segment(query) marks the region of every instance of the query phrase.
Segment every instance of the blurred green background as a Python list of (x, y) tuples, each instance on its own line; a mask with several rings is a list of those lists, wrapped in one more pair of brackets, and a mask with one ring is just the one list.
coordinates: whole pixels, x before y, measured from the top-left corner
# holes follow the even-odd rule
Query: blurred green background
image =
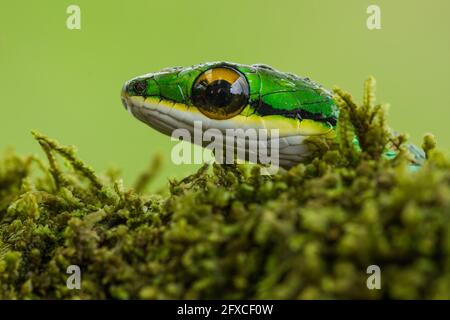
[[(196, 169), (191, 166), (176, 166), (170, 163), (170, 151), (174, 142), (131, 117), (124, 109), (120, 101), (120, 90), (123, 82), (132, 77), (170, 66), (195, 64), (207, 61), (226, 60), (247, 64), (264, 63), (279, 69), (310, 77), (328, 87), (338, 85), (350, 91), (360, 100), (363, 80), (372, 73), (378, 81), (379, 101), (390, 102), (390, 125), (399, 131), (409, 133), (413, 141), (419, 143), (424, 133), (433, 132), (442, 148), (449, 148), (450, 90), (450, 1), (371, 0), (261, 1), (229, 0), (225, 2), (160, 0), (144, 1), (131, 0), (120, 3), (111, 1), (42, 1), (2, 1), (0, 8), (0, 151), (11, 145), (22, 154), (41, 152), (29, 132), (33, 129), (45, 133), (63, 143), (76, 145), (82, 158), (100, 172), (111, 166), (122, 167), (126, 185), (130, 185), (138, 172), (145, 168), (154, 153), (164, 154), (165, 164), (156, 183), (160, 185), (170, 177), (180, 177)], [(370, 31), (366, 26), (366, 9), (371, 3), (381, 6), (382, 29)], [(66, 25), (66, 9), (72, 3), (81, 7), (81, 30), (67, 30)]]

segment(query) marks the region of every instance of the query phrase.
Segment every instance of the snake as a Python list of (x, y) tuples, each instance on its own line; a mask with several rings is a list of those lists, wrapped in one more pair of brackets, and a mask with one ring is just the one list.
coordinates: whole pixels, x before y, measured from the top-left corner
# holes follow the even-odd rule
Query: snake
[[(206, 63), (185, 67), (172, 67), (163, 69), (157, 72), (145, 74), (126, 81), (122, 88), (121, 95), (123, 107), (136, 118), (165, 135), (170, 135), (177, 129), (182, 128), (194, 133), (194, 123), (200, 122), (203, 130), (214, 129), (225, 134), (230, 129), (278, 130), (275, 138), (278, 146), (279, 166), (289, 168), (309, 158), (311, 151), (308, 138), (318, 136), (327, 139), (335, 139), (339, 110), (331, 91), (307, 77), (298, 76), (292, 73), (279, 71), (265, 64), (248, 65), (220, 61)], [(409, 148), (419, 164), (425, 158), (422, 150), (410, 144)]]

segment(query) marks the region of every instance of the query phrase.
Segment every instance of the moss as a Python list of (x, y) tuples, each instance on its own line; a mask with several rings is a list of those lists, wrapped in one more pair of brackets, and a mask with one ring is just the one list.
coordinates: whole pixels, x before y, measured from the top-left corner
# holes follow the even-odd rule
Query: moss
[[(20, 157), (9, 151), (0, 161), (0, 299), (42, 298), (71, 299), (137, 298), (148, 299), (180, 298), (283, 299), (343, 298), (450, 299), (450, 162), (436, 147), (435, 139), (430, 135), (425, 136), (423, 147), (427, 157), (420, 170), (414, 172), (408, 168), (411, 160), (404, 135), (394, 135), (386, 125), (385, 107), (375, 103), (374, 78), (367, 81), (362, 105), (357, 104), (349, 94), (340, 89), (334, 90), (341, 114), (338, 126), (338, 137), (335, 141), (311, 140), (318, 149), (313, 160), (272, 176), (261, 175), (259, 165), (205, 165), (198, 172), (179, 181), (170, 181), (167, 193), (147, 194), (144, 188), (159, 168), (158, 159), (139, 177), (134, 189), (126, 190), (115, 172), (100, 176), (76, 156), (74, 149), (63, 146), (39, 133), (33, 133), (48, 158), (48, 166), (34, 156)], [(377, 265), (381, 268), (382, 290), (369, 290), (366, 286), (368, 265)], [(82, 272), (81, 290), (69, 290), (66, 285), (68, 265), (78, 265)], [(382, 156), (388, 148), (396, 151), (391, 161)], [(64, 170), (58, 157), (62, 157), (68, 166)]]

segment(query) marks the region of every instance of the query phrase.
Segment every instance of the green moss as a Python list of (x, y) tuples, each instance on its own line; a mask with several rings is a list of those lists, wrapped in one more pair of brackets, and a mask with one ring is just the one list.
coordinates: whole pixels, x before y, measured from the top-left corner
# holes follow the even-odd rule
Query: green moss
[[(403, 135), (393, 135), (386, 125), (385, 108), (375, 103), (373, 78), (367, 81), (362, 105), (357, 104), (349, 94), (339, 89), (335, 90), (341, 114), (338, 126), (338, 138), (334, 141), (310, 140), (317, 148), (315, 158), (288, 171), (282, 170), (274, 176), (261, 175), (258, 165), (204, 165), (198, 172), (179, 181), (171, 181), (165, 194), (145, 194), (145, 186), (158, 169), (160, 161), (156, 160), (139, 178), (133, 190), (126, 190), (114, 171), (100, 177), (75, 155), (73, 148), (64, 147), (40, 133), (33, 133), (48, 158), (48, 167), (35, 156), (21, 157), (9, 152), (0, 161), (0, 299), (44, 298), (120, 299), (193, 298), (272, 298), (276, 299), (351, 298), (450, 298), (450, 161), (438, 150), (431, 134), (425, 137), (423, 145), (427, 158), (420, 170), (414, 172), (409, 169), (410, 158)], [(374, 264), (381, 268), (382, 290), (370, 290), (366, 287), (367, 267)], [(66, 285), (68, 265), (79, 265), (82, 272), (81, 290), (69, 290)], [(387, 148), (397, 150), (391, 161), (382, 156)], [(58, 156), (64, 158), (69, 168), (62, 169)]]

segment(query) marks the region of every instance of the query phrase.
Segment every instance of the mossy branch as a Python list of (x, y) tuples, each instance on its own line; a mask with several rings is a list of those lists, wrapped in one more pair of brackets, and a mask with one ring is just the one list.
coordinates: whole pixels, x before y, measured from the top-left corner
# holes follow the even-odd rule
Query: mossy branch
[(422, 148), (423, 149), (425, 153), (427, 158), (429, 158), (431, 154), (432, 151), (435, 150), (436, 146), (436, 141), (435, 136), (429, 133), (425, 135), (423, 139)]
[(42, 147), (46, 154), (50, 164), (52, 174), (58, 187), (64, 179), (62, 173), (59, 169), (53, 155), (53, 151), (59, 154), (69, 162), (75, 170), (76, 170), (82, 175), (87, 178), (96, 189), (100, 190), (104, 187), (100, 180), (97, 176), (94, 171), (91, 167), (87, 165), (76, 156), (75, 148), (71, 147), (60, 146), (55, 140), (51, 139), (44, 135), (33, 130), (32, 134)]
[[(375, 105), (375, 78), (369, 77), (365, 82), (363, 98), (363, 104), (359, 105), (355, 102), (351, 94), (339, 88), (334, 89), (335, 95), (335, 99), (340, 111), (340, 120), (338, 124), (339, 137), (343, 150), (348, 156), (350, 161), (354, 162), (359, 156), (352, 151), (351, 144), (353, 144), (353, 150), (360, 148), (362, 157), (377, 160), (381, 158), (386, 149), (386, 147), (391, 138), (390, 132), (386, 124), (386, 105)], [(351, 136), (353, 130), (355, 136)]]
[[(145, 185), (151, 180), (159, 164), (154, 163), (138, 178), (135, 188), (127, 191), (114, 171), (104, 182), (85, 164), (77, 158), (72, 148), (63, 147), (42, 134), (33, 133), (49, 159), (49, 167), (44, 178), (32, 174), (33, 159), (10, 154), (0, 159), (0, 299), (337, 299), (450, 299), (450, 161), (436, 147), (435, 139), (430, 135), (425, 136), (423, 146), (427, 158), (422, 167), (414, 172), (407, 167), (398, 165), (408, 137), (388, 131), (383, 107), (375, 103), (374, 80), (370, 78), (366, 81), (362, 105), (355, 103), (348, 93), (336, 89), (336, 100), (341, 109), (337, 141), (313, 141), (325, 154), (271, 176), (262, 175), (259, 165), (207, 165), (178, 182), (172, 181), (166, 195), (144, 194)], [(367, 266), (377, 264), (382, 270), (382, 290), (367, 290)], [(81, 290), (67, 290), (67, 267), (74, 264), (82, 268)], [(62, 172), (56, 158), (57, 154), (67, 160), (74, 169), (73, 173)], [(397, 155), (389, 160), (379, 156), (389, 142)], [(103, 196), (105, 187), (113, 189), (118, 200), (113, 202)]]

